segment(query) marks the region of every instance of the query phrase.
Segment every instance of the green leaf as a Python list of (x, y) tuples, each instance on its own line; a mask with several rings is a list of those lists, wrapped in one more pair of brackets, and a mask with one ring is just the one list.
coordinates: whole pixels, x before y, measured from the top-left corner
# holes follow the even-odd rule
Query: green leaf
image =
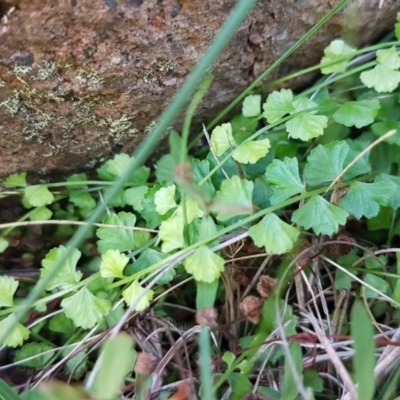
[(45, 278), (48, 274), (53, 273), (53, 269), (60, 259), (64, 260), (51, 280), (46, 286), (46, 290), (50, 291), (56, 288), (65, 289), (71, 289), (82, 279), (82, 273), (76, 270), (77, 263), (81, 256), (81, 252), (77, 249), (69, 249), (61, 245), (58, 247), (50, 250), (42, 261), (41, 278)]
[(376, 58), (377, 62), (391, 69), (395, 70), (400, 68), (400, 58), (398, 54), (395, 46), (390, 47), (392, 48), (386, 49), (381, 49), (376, 52)]
[(0, 307), (12, 307), (14, 304), (13, 298), (16, 290), (17, 290), (19, 283), (18, 281), (11, 277), (6, 276), (4, 275), (5, 276), (0, 276)]
[(324, 382), (322, 377), (320, 376), (318, 371), (314, 369), (306, 368), (308, 369), (304, 369), (303, 373), (304, 379), (304, 383), (305, 387), (312, 388), (313, 391), (319, 393), (323, 392), (324, 388)]
[(46, 220), (50, 219), (53, 213), (52, 212), (52, 211), (45, 206), (40, 206), (42, 207), (38, 207), (30, 212), (29, 216), (30, 220), (35, 221)]
[[(365, 174), (371, 172), (371, 166), (369, 160), (369, 152), (367, 152), (354, 164), (350, 168), (344, 175), (344, 180), (349, 180), (359, 175)], [(370, 142), (362, 140), (352, 140), (348, 139), (344, 142), (349, 146), (349, 150), (345, 159), (344, 166), (346, 166), (352, 162), (370, 143)]]
[[(70, 201), (76, 206), (80, 208), (89, 210), (95, 207), (96, 203), (92, 196), (88, 193), (87, 189), (87, 185), (83, 183), (78, 184), (71, 187), (67, 185), (67, 188), (69, 193)], [(86, 174), (82, 173), (80, 174), (75, 174), (68, 178), (66, 182), (86, 182), (87, 178)]]
[(345, 196), (340, 200), (340, 206), (358, 219), (364, 216), (369, 219), (379, 214), (380, 205), (387, 205), (390, 200), (396, 193), (396, 185), (392, 182), (385, 182), (384, 181), (373, 183), (355, 182), (351, 184), (349, 189)]
[(237, 176), (233, 176), (232, 178), (224, 180), (221, 185), (220, 190), (218, 191), (212, 207), (213, 211), (218, 212), (218, 220), (224, 221), (236, 216), (247, 214), (251, 214), (253, 210), (252, 204), (253, 182), (244, 179), (242, 180)]
[[(66, 368), (69, 373), (75, 375), (79, 375), (79, 377), (82, 373), (86, 372), (87, 366), (86, 366), (88, 359), (88, 354), (86, 350), (80, 350), (80, 352), (71, 358), (69, 358), (67, 362), (66, 363)], [(61, 354), (62, 354), (63, 357), (70, 357), (71, 354), (71, 350), (67, 348), (63, 350)]]
[(264, 218), (258, 223), (249, 229), (249, 233), (255, 244), (259, 247), (265, 246), (266, 252), (270, 254), (278, 254), (278, 255), (286, 253), (292, 249), (298, 239), (300, 232), (294, 227), (284, 222), (278, 217), (273, 212), (264, 216)]
[(222, 155), (226, 150), (236, 147), (236, 144), (232, 134), (232, 129), (230, 123), (226, 123), (221, 125), (214, 128), (211, 135), (211, 144), (213, 148), (215, 153), (218, 157)]
[[(101, 239), (97, 241), (100, 253), (104, 253), (108, 250), (118, 250), (121, 252), (132, 250), (136, 248), (133, 230), (132, 229), (116, 228), (98, 228), (96, 234)], [(103, 221), (104, 224), (118, 225), (124, 227), (134, 227), (136, 222), (136, 217), (133, 213), (122, 212), (108, 216)]]
[[(126, 169), (133, 158), (126, 154), (118, 154), (111, 160), (109, 160), (98, 169), (97, 170), (100, 179), (107, 181), (113, 181), (117, 177), (121, 177)], [(150, 168), (142, 166), (131, 173), (127, 180), (127, 182), (135, 186), (140, 186), (146, 183), (150, 173)]]
[(26, 181), (26, 177), (27, 173), (26, 172), (22, 172), (22, 173), (11, 174), (4, 180), (3, 185), (5, 188), (24, 187), (27, 185)]
[(315, 115), (308, 112), (302, 111), (294, 116), (294, 117), (285, 123), (286, 128), (289, 136), (295, 139), (299, 139), (303, 141), (307, 141), (311, 139), (322, 135), (326, 126), (327, 128), (328, 118), (323, 115)]
[(54, 197), (52, 193), (48, 189), (46, 185), (35, 185), (33, 186), (29, 186), (24, 189), (24, 198), (28, 203), (32, 207), (38, 207), (50, 204), (54, 201)]
[(397, 121), (392, 121), (386, 120), (382, 122), (378, 122), (371, 125), (371, 128), (374, 134), (380, 137), (384, 135), (393, 129), (397, 130), (397, 133), (390, 137), (384, 140), (390, 144), (394, 144), (398, 146), (400, 146), (400, 123)]
[(85, 329), (90, 329), (98, 323), (107, 315), (111, 308), (111, 303), (107, 300), (94, 296), (86, 287), (82, 287), (77, 293), (62, 300), (61, 305), (67, 317), (73, 320), (74, 324), (78, 327), (81, 327)]
[[(48, 362), (54, 357), (55, 353), (54, 351), (49, 351), (55, 348), (46, 343), (32, 342), (25, 345), (21, 348), (17, 350), (15, 355), (14, 362), (22, 361), (22, 362), (21, 365), (27, 367), (40, 369), (46, 367)], [(23, 361), (24, 360), (31, 357), (35, 357), (30, 360)], [(44, 352), (46, 354), (40, 354)]]
[(165, 183), (172, 183), (174, 180), (174, 173), (175, 169), (177, 166), (177, 164), (171, 154), (168, 154), (163, 156), (157, 161), (155, 174), (157, 179), (158, 184)]
[(182, 248), (185, 246), (185, 242), (183, 234), (184, 226), (184, 220), (182, 214), (174, 214), (173, 216), (166, 220), (162, 222), (159, 228), (159, 238), (163, 241), (162, 246), (162, 252), (167, 253), (176, 249)]
[(8, 247), (9, 246), (9, 242), (5, 239), (0, 237), (0, 253), (4, 252)]
[(369, 400), (374, 399), (375, 391), (375, 379), (374, 372), (376, 355), (375, 354), (374, 328), (369, 316), (363, 305), (360, 301), (356, 301), (351, 310), (351, 336), (354, 340), (353, 345), (354, 352), (353, 359), (353, 363), (356, 383), (358, 383), (358, 399)]
[[(400, 300), (400, 279), (396, 279), (392, 295), (392, 299), (397, 302), (399, 302)], [(397, 275), (400, 275), (400, 253), (397, 252), (396, 255), (396, 271)]]
[(222, 356), (222, 360), (227, 364), (228, 368), (230, 368), (235, 360), (236, 358), (236, 357), (232, 352), (228, 351), (226, 351)]
[(291, 363), (289, 363), (288, 356), (285, 357), (284, 368), (284, 373), (282, 385), (282, 389), (281, 400), (294, 400), (299, 398), (299, 394), (298, 390), (292, 369), (294, 367), (300, 377), (303, 369), (302, 354), (302, 350), (299, 342), (294, 341), (289, 344), (289, 349), (291, 356)]
[(154, 198), (154, 202), (156, 207), (157, 214), (163, 215), (167, 213), (171, 209), (177, 207), (175, 200), (175, 195), (176, 187), (174, 184), (169, 186), (160, 188), (155, 194)]
[(387, 202), (388, 205), (394, 209), (400, 208), (400, 177), (384, 174), (379, 174), (375, 179), (375, 183), (382, 182), (390, 182), (394, 183), (396, 187), (395, 192), (392, 196)]
[(395, 25), (394, 30), (395, 36), (397, 40), (400, 40), (400, 26), (399, 13), (397, 13), (397, 23)]
[(102, 346), (100, 356), (101, 361), (97, 375), (96, 375), (90, 391), (94, 398), (104, 400), (116, 399), (122, 388), (126, 377), (132, 370), (136, 359), (136, 352), (134, 349), (134, 342), (131, 336), (127, 334), (119, 334), (118, 336), (107, 339)]
[(0, 335), (3, 336), (5, 332), (9, 330), (10, 326), (14, 326), (12, 330), (6, 337), (2, 343), (0, 343), (1, 346), (16, 347), (21, 346), (25, 340), (29, 337), (30, 333), (29, 329), (28, 329), (20, 323), (17, 320), (14, 314), (10, 314), (10, 315), (0, 321)]
[(333, 181), (336, 177), (342, 173), (346, 157), (349, 151), (349, 146), (343, 141), (335, 141), (324, 145), (319, 145), (313, 149), (307, 159), (307, 163), (304, 170), (306, 181), (309, 185), (314, 186), (324, 183)]
[(271, 184), (274, 192), (274, 195), (270, 198), (271, 204), (278, 204), (297, 194), (303, 193), (305, 189), (300, 179), (299, 173), (298, 162), (297, 158), (291, 158), (285, 157), (284, 161), (274, 159), (272, 163), (267, 166), (266, 175), (267, 182)]
[(400, 71), (395, 71), (382, 64), (378, 64), (372, 69), (367, 71), (361, 72), (360, 78), (362, 82), (366, 87), (370, 88), (374, 88), (377, 92), (382, 93), (393, 92), (397, 87), (400, 81)]
[(212, 282), (220, 277), (220, 275), (224, 270), (224, 266), (225, 262), (223, 258), (218, 255), (214, 253), (206, 246), (202, 245), (191, 255), (186, 258), (183, 262), (183, 264), (187, 272), (192, 275), (197, 281), (208, 282)]
[(374, 274), (368, 273), (364, 276), (364, 277), (363, 281), (371, 286), (377, 290), (375, 291), (365, 287), (363, 287), (364, 292), (366, 297), (369, 298), (375, 299), (379, 297), (380, 295), (377, 291), (388, 295), (391, 293), (391, 289), (389, 283), (384, 279)]
[(348, 127), (354, 126), (359, 129), (372, 123), (378, 112), (380, 105), (378, 100), (373, 99), (371, 100), (353, 101), (349, 101), (340, 106), (340, 107), (333, 115), (333, 119), (337, 122), (342, 124)]
[(242, 112), (243, 116), (248, 117), (256, 117), (260, 115), (261, 113), (261, 95), (250, 95), (246, 97), (245, 96), (242, 107)]
[(280, 92), (276, 91), (270, 93), (266, 101), (263, 105), (263, 115), (267, 120), (269, 124), (277, 122), (282, 119), (285, 115), (290, 113), (294, 111), (293, 100), (293, 92), (289, 89), (281, 89)]
[(122, 292), (123, 297), (128, 306), (135, 304), (134, 310), (138, 311), (142, 311), (149, 307), (155, 293), (151, 290), (146, 290), (146, 292), (141, 299), (137, 303), (137, 300), (142, 294), (145, 290), (140, 284), (138, 280), (135, 280), (129, 287)]
[[(202, 160), (194, 159), (192, 163), (193, 173), (193, 182), (198, 183), (203, 180), (203, 178), (207, 176), (210, 172), (210, 162), (207, 160)], [(201, 189), (205, 197), (210, 199), (214, 196), (216, 191), (214, 186), (210, 178), (201, 185)]]
[[(273, 332), (277, 327), (278, 321), (276, 317), (277, 313), (282, 316), (283, 322), (290, 322), (289, 324), (285, 324), (285, 332), (287, 335), (291, 335), (295, 333), (298, 322), (296, 315), (293, 312), (293, 308), (286, 302), (282, 299), (276, 299), (276, 294), (273, 294), (271, 297), (267, 298), (264, 304), (262, 311), (262, 331), (266, 333), (267, 335)], [(253, 344), (257, 343), (257, 337), (253, 343)]]
[(203, 310), (205, 308), (214, 306), (218, 293), (219, 285), (220, 281), (216, 278), (213, 282), (196, 281), (196, 310), (199, 311)]
[(3, 400), (48, 400), (39, 395), (35, 397), (31, 393), (31, 392), (36, 390), (36, 394), (38, 390), (39, 389), (32, 389), (28, 391), (25, 391), (20, 395), (19, 396), (15, 390), (1, 378), (0, 379), (0, 398)]
[(126, 204), (131, 205), (135, 211), (139, 212), (140, 213), (143, 209), (143, 207), (142, 202), (145, 196), (149, 189), (148, 186), (137, 186), (139, 187), (135, 187), (127, 189), (126, 189), (124, 193), (124, 197)]
[[(150, 248), (147, 248), (139, 257), (134, 263), (127, 266), (125, 270), (125, 276), (131, 276), (146, 269), (151, 266), (161, 261), (167, 257), (166, 254), (163, 253)], [(176, 273), (174, 269), (171, 269), (159, 279), (157, 283), (160, 285), (170, 282), (172, 280)], [(148, 273), (144, 274), (140, 274), (140, 278), (148, 277)]]
[(292, 215), (292, 221), (298, 225), (308, 229), (312, 228), (316, 234), (322, 234), (330, 236), (333, 234), (338, 232), (340, 225), (344, 225), (349, 214), (344, 210), (330, 203), (322, 197), (318, 195), (315, 195), (310, 198), (308, 202), (297, 210)]
[(162, 221), (168, 218), (172, 215), (172, 211), (167, 213), (167, 214), (162, 216), (156, 212), (156, 206), (154, 202), (155, 194), (160, 188), (161, 186), (157, 184), (152, 187), (148, 189), (141, 203), (142, 209), (140, 212), (143, 219), (145, 219), (147, 228), (151, 229), (155, 229), (160, 225)]
[(263, 140), (253, 141), (249, 141), (245, 142), (238, 147), (234, 152), (232, 156), (234, 160), (240, 163), (245, 164), (255, 164), (258, 160), (266, 155), (271, 147), (269, 139), (265, 139)]
[(108, 250), (101, 256), (102, 260), (100, 266), (100, 275), (104, 278), (123, 278), (124, 276), (123, 271), (125, 267), (129, 262), (129, 258), (118, 250)]
[(248, 394), (252, 392), (253, 388), (253, 384), (251, 383), (246, 375), (237, 372), (233, 372), (229, 374), (227, 378), (232, 391), (235, 396), (235, 397), (232, 398), (243, 398)]
[[(352, 58), (356, 51), (357, 50), (348, 45), (341, 39), (336, 39), (329, 44), (324, 50), (324, 56), (321, 60), (321, 64), (335, 63), (329, 66), (321, 68), (322, 74), (341, 73), (345, 71), (349, 60)], [(344, 60), (341, 58), (346, 57)]]
[(76, 206), (82, 209), (86, 209), (88, 210), (93, 209), (96, 205), (96, 203), (94, 199), (88, 192), (72, 191), (70, 193), (70, 201)]
[(70, 336), (75, 333), (76, 329), (76, 328), (72, 320), (65, 315), (66, 314), (62, 312), (53, 316), (50, 320), (49, 325), (49, 329), (53, 332), (64, 333)]

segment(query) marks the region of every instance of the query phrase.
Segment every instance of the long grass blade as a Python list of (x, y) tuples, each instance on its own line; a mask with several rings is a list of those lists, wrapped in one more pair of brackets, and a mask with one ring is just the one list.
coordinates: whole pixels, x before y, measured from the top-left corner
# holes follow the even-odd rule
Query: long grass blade
[[(87, 219), (88, 225), (79, 228), (70, 240), (66, 247), (69, 249), (77, 248), (82, 242), (91, 229), (91, 225), (98, 220), (105, 208), (108, 201), (115, 196), (117, 192), (121, 189), (126, 179), (133, 171), (144, 163), (157, 145), (161, 137), (174, 120), (178, 114), (187, 103), (187, 101), (194, 92), (199, 82), (201, 82), (209, 69), (215, 62), (247, 15), (255, 5), (256, 0), (248, 0), (244, 1), (239, 1), (226, 22), (210, 46), (202, 59), (195, 67), (170, 104), (160, 117), (152, 131), (146, 136), (136, 151), (135, 155), (120, 178), (114, 182), (114, 185), (107, 190), (104, 196), (104, 202), (100, 202)], [(32, 303), (37, 299), (65, 261), (66, 255), (64, 258), (60, 258), (48, 275), (39, 281), (32, 290), (20, 309), (16, 314), (17, 320), (22, 320), (26, 315)], [(15, 324), (10, 324), (0, 335), (0, 344), (11, 333), (14, 328)]]

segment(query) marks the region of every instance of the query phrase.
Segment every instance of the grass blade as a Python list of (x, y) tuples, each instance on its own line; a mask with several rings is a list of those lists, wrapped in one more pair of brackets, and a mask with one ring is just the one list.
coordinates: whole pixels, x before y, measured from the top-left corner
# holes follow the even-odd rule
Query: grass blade
[(0, 399), (3, 400), (21, 400), (21, 397), (7, 384), (4, 380), (0, 378)]
[[(163, 134), (172, 123), (178, 114), (187, 103), (187, 101), (194, 92), (199, 82), (201, 82), (206, 74), (208, 69), (213, 65), (228, 43), (234, 34), (256, 3), (256, 0), (247, 0), (238, 2), (231, 15), (222, 28), (210, 46), (202, 59), (189, 75), (187, 79), (167, 108), (160, 117), (152, 131), (145, 137), (136, 151), (135, 156), (126, 168), (125, 172), (106, 192), (104, 196), (104, 202), (99, 203), (87, 220), (88, 224), (79, 228), (70, 240), (67, 247), (70, 250), (79, 246), (90, 231), (92, 224), (98, 220), (110, 199), (113, 198), (122, 187), (128, 176), (145, 162), (158, 143)], [(18, 321), (22, 320), (26, 315), (31, 306), (44, 290), (47, 285), (55, 275), (60, 267), (65, 261), (66, 257), (62, 257), (53, 267), (49, 274), (38, 282), (31, 291), (29, 295), (16, 315)], [(0, 342), (1, 344), (14, 328), (14, 324), (10, 324), (6, 330), (0, 336)]]
[(358, 399), (369, 400), (374, 399), (375, 387), (374, 369), (375, 365), (375, 344), (373, 336), (374, 332), (372, 323), (366, 310), (362, 303), (360, 301), (356, 301), (351, 312), (351, 334), (354, 341), (353, 347), (354, 351), (353, 362), (356, 381), (358, 385)]
[(211, 355), (210, 336), (209, 338), (210, 332), (207, 327), (202, 327), (200, 332), (199, 339), (200, 365), (201, 387), (201, 400), (215, 400), (213, 384), (213, 371)]

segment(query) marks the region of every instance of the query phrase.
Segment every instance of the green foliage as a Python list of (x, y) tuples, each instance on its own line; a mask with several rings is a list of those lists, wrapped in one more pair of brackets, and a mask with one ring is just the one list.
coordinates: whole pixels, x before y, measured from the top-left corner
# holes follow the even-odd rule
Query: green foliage
[(13, 300), (14, 294), (18, 287), (18, 281), (11, 277), (4, 276), (0, 276), (0, 307), (10, 307), (14, 305), (14, 301)]
[(122, 292), (123, 297), (128, 306), (134, 306), (135, 311), (142, 311), (149, 307), (150, 301), (152, 300), (154, 292), (150, 290), (145, 291), (143, 287), (140, 284), (138, 280), (135, 280), (129, 287)]
[(93, 385), (90, 389), (90, 393), (96, 398), (104, 400), (110, 400), (115, 399), (123, 385), (125, 376), (131, 371), (136, 359), (136, 352), (133, 347), (134, 343), (132, 338), (126, 334), (121, 334), (116, 337), (107, 340), (102, 347), (100, 355), (101, 362), (99, 370), (95, 377)]
[(200, 246), (193, 254), (189, 256), (185, 259), (184, 264), (186, 271), (194, 277), (197, 281), (206, 282), (210, 283), (219, 278), (222, 271), (224, 271), (224, 259), (214, 253), (206, 246)]
[(299, 236), (299, 232), (297, 228), (291, 226), (280, 219), (275, 214), (271, 213), (266, 215), (258, 224), (252, 226), (249, 231), (250, 236), (258, 247), (264, 246), (267, 253), (274, 254), (284, 254), (291, 250), (294, 246)]
[(374, 375), (375, 359), (375, 344), (373, 336), (374, 330), (369, 315), (360, 301), (356, 301), (352, 308), (351, 315), (352, 322), (351, 327), (351, 334), (354, 341), (353, 347), (354, 349), (354, 354), (353, 358), (355, 378), (358, 385), (358, 397), (361, 399), (369, 400), (374, 398), (375, 388), (375, 379)]
[(300, 226), (304, 227), (306, 229), (312, 229), (317, 234), (331, 235), (338, 232), (340, 226), (344, 225), (349, 214), (344, 210), (332, 204), (319, 195), (314, 195), (301, 207), (292, 214), (292, 221)]
[(78, 327), (81, 327), (88, 330), (98, 323), (107, 315), (111, 308), (111, 304), (110, 301), (95, 296), (85, 287), (84, 287), (72, 296), (66, 298), (61, 302), (61, 306), (67, 317), (73, 320), (74, 324)]
[(101, 228), (97, 229), (96, 233), (99, 238), (98, 242), (98, 246), (101, 253), (104, 253), (109, 250), (118, 250), (122, 252), (135, 249), (136, 245), (134, 235), (132, 229), (125, 229), (128, 228), (133, 228), (136, 223), (136, 217), (133, 213), (121, 212), (117, 214), (112, 214), (103, 219), (103, 223), (117, 226), (121, 226), (121, 228)]
[(54, 196), (49, 190), (46, 185), (35, 185), (33, 186), (27, 186), (24, 191), (24, 199), (26, 203), (30, 207), (37, 207), (44, 206), (50, 204), (54, 201)]
[(123, 271), (125, 267), (129, 262), (129, 258), (118, 250), (107, 250), (102, 256), (102, 261), (100, 265), (100, 275), (104, 278), (123, 278), (124, 276)]
[(348, 62), (354, 55), (357, 50), (348, 45), (341, 39), (336, 39), (327, 46), (324, 51), (324, 56), (321, 60), (321, 64), (332, 64), (321, 69), (322, 74), (340, 73), (345, 71), (347, 67)]
[[(102, 350), (98, 363), (93, 368), (93, 335), (115, 334), (114, 325), (126, 325), (138, 339), (138, 347), (152, 345), (163, 351), (170, 326), (178, 336), (188, 329), (174, 325), (180, 310), (197, 310), (196, 324), (202, 325), (198, 353), (185, 360), (202, 383), (196, 388), (204, 399), (227, 397), (222, 391), (228, 389), (233, 400), (252, 394), (280, 399), (297, 399), (300, 395), (327, 397), (326, 384), (316, 369), (304, 368), (315, 335), (302, 330), (304, 322), (293, 305), (305, 303), (313, 310), (314, 282), (318, 282), (318, 320), (329, 332), (333, 327), (324, 320), (332, 317), (337, 341), (348, 332), (348, 313), (334, 308), (339, 297), (334, 293), (335, 302), (321, 302), (328, 291), (344, 290), (368, 300), (368, 312), (356, 301), (351, 316), (351, 331), (355, 352), (353, 365), (345, 364), (358, 384), (360, 398), (374, 398), (373, 373), (374, 359), (373, 336), (376, 332), (368, 317), (381, 318), (385, 312), (395, 321), (398, 316), (390, 304), (400, 300), (399, 257), (372, 257), (375, 251), (392, 249), (400, 233), (399, 133), (380, 143), (380, 139), (389, 131), (398, 129), (400, 66), (397, 45), (382, 43), (367, 50), (357, 50), (336, 39), (326, 48), (321, 63), (313, 68), (328, 76), (300, 93), (285, 88), (268, 94), (247, 91), (242, 97), (242, 113), (219, 125), (210, 124), (211, 145), (189, 154), (187, 143), (192, 113), (188, 112), (182, 133), (169, 132), (171, 151), (156, 162), (156, 170), (141, 166), (145, 156), (119, 154), (97, 169), (99, 180), (91, 182), (85, 174), (75, 174), (64, 182), (29, 185), (26, 174), (14, 174), (4, 180), (3, 186), (22, 196), (23, 207), (30, 209), (20, 220), (89, 222), (71, 246), (63, 241), (76, 230), (71, 226), (42, 226), (39, 233), (22, 226), (4, 228), (0, 238), (0, 253), (13, 255), (21, 237), (26, 237), (20, 261), (42, 263), (38, 285), (0, 275), (0, 337), (3, 345), (18, 348), (10, 357), (37, 372), (65, 356), (63, 371), (87, 382), (86, 390), (57, 384), (45, 386), (45, 391), (62, 399), (91, 397), (110, 399), (127, 395), (120, 391), (125, 382), (133, 385), (136, 398), (149, 397), (150, 373), (135, 372), (137, 376), (128, 375), (136, 356), (131, 339), (111, 339)], [(276, 371), (270, 379), (280, 379), (275, 389), (258, 386), (255, 394), (252, 375), (263, 368)], [(32, 290), (32, 310), (27, 321), (18, 322), (21, 298), (26, 290)], [(376, 59), (365, 66), (348, 62), (358, 54), (376, 51)], [(253, 308), (246, 315), (243, 294), (249, 284)], [(166, 118), (153, 126), (159, 135), (167, 131)], [(206, 308), (217, 305), (225, 315), (219, 318)], [(362, 348), (368, 349), (367, 364), (361, 364)], [(155, 327), (145, 336), (149, 314)], [(161, 379), (174, 383), (177, 377), (163, 375)], [(35, 234), (51, 239), (35, 243)], [(319, 346), (314, 359), (322, 357), (323, 348)], [(83, 350), (71, 355), (69, 349), (74, 346)], [(323, 266), (328, 274), (318, 274), (316, 268)], [(338, 240), (336, 248), (323, 242)], [(152, 141), (146, 139), (143, 146), (150, 149)], [(188, 339), (199, 327), (189, 328)], [(239, 309), (250, 323), (245, 326)], [(399, 37), (399, 21), (394, 34)], [(289, 345), (284, 349), (284, 333)], [(242, 348), (236, 353), (237, 341)]]
[[(56, 273), (52, 274), (52, 278), (47, 284), (45, 288), (50, 291), (57, 288), (64, 289), (72, 288), (82, 279), (82, 273), (76, 270), (76, 266), (81, 256), (81, 252), (77, 249), (68, 249), (62, 245), (57, 248), (51, 249), (42, 262), (41, 277), (43, 280), (48, 275), (52, 273), (52, 270), (57, 269)], [(59, 263), (59, 260), (64, 260), (59, 268), (54, 267)]]

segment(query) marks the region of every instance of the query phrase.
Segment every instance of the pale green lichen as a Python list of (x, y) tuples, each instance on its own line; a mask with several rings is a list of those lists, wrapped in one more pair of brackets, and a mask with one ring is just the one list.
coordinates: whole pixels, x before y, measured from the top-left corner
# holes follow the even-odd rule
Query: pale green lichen
[(176, 63), (172, 60), (161, 60), (163, 61), (158, 62), (156, 66), (152, 67), (144, 73), (143, 78), (144, 83), (149, 84), (156, 82), (164, 75), (168, 72), (173, 71), (176, 65)]
[(78, 68), (76, 72), (76, 74), (75, 79), (79, 82), (85, 84), (90, 87), (96, 89), (100, 88), (102, 83), (105, 81), (95, 73), (93, 72), (87, 71), (82, 68)]
[[(104, 100), (98, 95), (89, 94), (81, 96), (75, 94), (68, 98), (69, 93), (62, 93), (50, 90), (40, 90), (34, 85), (34, 81), (52, 81), (51, 87), (54, 87), (54, 80), (61, 83), (64, 79), (73, 80), (86, 85), (94, 90), (100, 88), (103, 81), (97, 74), (79, 68), (75, 71), (71, 70), (72, 65), (62, 65), (52, 60), (46, 60), (30, 67), (15, 65), (10, 68), (9, 73), (16, 76), (15, 82), (19, 82), (20, 86), (12, 91), (10, 96), (1, 102), (0, 106), (13, 116), (17, 115), (25, 124), (22, 134), (23, 141), (33, 141), (47, 146), (48, 150), (43, 152), (43, 157), (50, 157), (57, 154), (64, 148), (75, 154), (84, 154), (89, 150), (100, 153), (104, 146), (121, 142), (123, 139), (138, 137), (139, 131), (133, 125), (132, 119), (125, 115), (114, 117), (101, 116), (96, 113), (96, 106), (100, 106), (111, 110), (117, 103), (112, 100)], [(97, 133), (97, 139), (89, 144), (81, 145), (77, 137), (76, 125), (85, 125), (103, 128), (91, 133)], [(54, 103), (68, 102), (61, 116)], [(159, 72), (171, 67), (171, 64), (161, 64), (158, 68)], [(7, 86), (6, 82), (0, 80), (0, 86)]]
[(32, 71), (32, 67), (30, 66), (26, 66), (14, 64), (12, 68), (8, 71), (10, 75), (24, 75), (28, 74)]
[(168, 72), (173, 71), (176, 66), (176, 63), (172, 60), (168, 59), (170, 60), (164, 60), (158, 63), (157, 68), (157, 70), (164, 72)]
[(33, 80), (43, 81), (55, 75), (57, 70), (59, 66), (59, 64), (53, 61), (49, 61), (45, 60), (40, 64), (38, 69), (36, 73), (30, 77)]
[(0, 87), (5, 87), (6, 83), (5, 81), (0, 78)]
[(18, 99), (13, 97), (9, 97), (0, 103), (0, 107), (4, 107), (12, 116), (14, 116), (18, 113), (19, 107), (19, 101)]

